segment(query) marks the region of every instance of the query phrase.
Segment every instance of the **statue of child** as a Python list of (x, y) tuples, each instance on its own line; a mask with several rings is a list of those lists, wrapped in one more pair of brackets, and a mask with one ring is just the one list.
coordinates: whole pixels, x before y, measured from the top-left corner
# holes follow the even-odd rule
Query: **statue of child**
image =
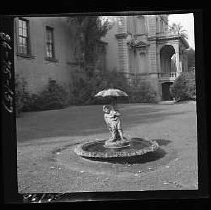
[(104, 115), (104, 119), (108, 127), (108, 128), (112, 135), (112, 137), (109, 141), (109, 142), (113, 142), (117, 140), (121, 140), (124, 141), (122, 128), (121, 125), (120, 115), (121, 115), (118, 111), (114, 110), (112, 106), (108, 105), (104, 105), (103, 107)]

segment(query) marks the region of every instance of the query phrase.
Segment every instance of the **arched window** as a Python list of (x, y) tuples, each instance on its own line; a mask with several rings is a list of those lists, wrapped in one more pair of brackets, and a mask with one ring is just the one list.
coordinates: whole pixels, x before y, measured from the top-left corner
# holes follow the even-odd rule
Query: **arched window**
[(162, 73), (166, 73), (175, 72), (176, 70), (174, 65), (175, 61), (175, 56), (172, 56), (175, 54), (175, 50), (173, 46), (169, 45), (166, 45), (162, 47), (160, 51), (160, 57), (161, 71)]

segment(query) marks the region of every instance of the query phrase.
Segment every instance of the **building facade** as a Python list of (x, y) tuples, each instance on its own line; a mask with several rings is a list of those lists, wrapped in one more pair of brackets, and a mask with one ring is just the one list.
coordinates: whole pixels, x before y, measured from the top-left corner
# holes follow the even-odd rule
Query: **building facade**
[[(186, 40), (180, 34), (172, 34), (168, 27), (168, 15), (140, 15), (138, 16), (118, 16), (116, 17), (112, 28), (108, 31), (106, 36), (98, 44), (99, 57), (100, 59), (98, 63), (99, 67), (108, 71), (119, 71), (126, 75), (128, 79), (135, 78), (139, 80), (149, 80), (163, 101), (171, 99), (169, 90), (170, 86), (182, 71), (187, 71), (187, 57), (185, 51), (189, 46)], [(84, 75), (83, 69), (81, 65), (79, 53), (80, 44), (76, 31), (76, 27), (68, 22), (66, 17), (24, 17), (15, 19), (15, 38), (14, 42), (15, 56), (15, 72), (26, 81), (28, 93), (36, 93), (42, 90), (47, 84), (49, 79), (52, 79), (63, 85), (68, 90), (74, 79)]]
[(116, 70), (125, 74), (129, 79), (134, 77), (140, 80), (146, 80), (150, 81), (154, 88), (158, 93), (161, 100), (171, 100), (170, 91), (170, 86), (182, 71), (188, 71), (186, 50), (190, 47), (182, 35), (173, 33), (170, 30), (168, 24), (168, 15), (140, 15), (138, 16), (121, 16), (117, 17), (113, 27), (107, 34), (107, 36), (103, 39), (108, 43), (107, 50), (107, 66), (108, 70)]
[[(69, 21), (67, 17), (24, 17), (15, 19), (15, 26), (14, 33), (15, 31), (14, 48), (15, 54), (14, 58), (15, 64), (15, 74), (24, 79), (26, 83), (26, 88), (29, 93), (37, 93), (43, 90), (48, 83), (49, 79), (55, 80), (59, 84), (63, 85), (68, 90), (69, 90), (73, 80), (83, 77), (84, 73), (81, 60), (80, 49), (80, 42), (76, 32), (76, 28), (73, 23)], [(96, 49), (99, 54), (99, 59), (98, 66), (101, 68), (105, 68), (105, 50), (103, 50), (105, 46), (104, 42), (99, 41)]]

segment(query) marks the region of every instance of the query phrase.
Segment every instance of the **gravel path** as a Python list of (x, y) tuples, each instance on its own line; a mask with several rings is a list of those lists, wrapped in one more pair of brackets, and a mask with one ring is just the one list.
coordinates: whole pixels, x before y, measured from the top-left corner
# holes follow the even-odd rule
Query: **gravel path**
[(28, 113), (24, 113), (22, 117), (17, 119), (18, 145), (18, 154), (17, 158), (18, 162), (18, 185), (20, 193), (47, 193), (97, 191), (130, 191), (161, 190), (193, 190), (198, 188), (197, 183), (197, 141), (196, 118), (196, 107), (194, 102), (166, 105), (121, 104), (119, 108), (123, 116), (123, 127), (126, 137), (146, 137), (157, 141), (160, 145), (160, 149), (157, 153), (149, 154), (139, 162), (134, 164), (118, 164), (86, 160), (76, 155), (73, 151), (74, 146), (81, 142), (107, 138), (108, 134), (102, 116), (102, 106), (91, 106), (71, 107), (61, 110)]

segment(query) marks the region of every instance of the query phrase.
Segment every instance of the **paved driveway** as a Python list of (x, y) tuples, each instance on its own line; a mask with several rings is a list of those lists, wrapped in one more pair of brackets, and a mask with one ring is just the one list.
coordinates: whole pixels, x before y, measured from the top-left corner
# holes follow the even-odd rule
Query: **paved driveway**
[(197, 189), (197, 141), (196, 118), (196, 106), (194, 102), (187, 103), (163, 105), (138, 104), (120, 104), (119, 107), (123, 117), (123, 129), (126, 137), (145, 137), (156, 140), (160, 146), (160, 150), (156, 153), (144, 157), (138, 162), (133, 164), (111, 163), (91, 161), (82, 158), (73, 153), (73, 146), (81, 142), (99, 139), (106, 139), (109, 135), (103, 120), (102, 106), (75, 106), (60, 110), (24, 113), (21, 118), (17, 118), (18, 164), (18, 184), (20, 193), (63, 192), (106, 191), (132, 191), (136, 190), (140, 191), (149, 190), (190, 190)]

